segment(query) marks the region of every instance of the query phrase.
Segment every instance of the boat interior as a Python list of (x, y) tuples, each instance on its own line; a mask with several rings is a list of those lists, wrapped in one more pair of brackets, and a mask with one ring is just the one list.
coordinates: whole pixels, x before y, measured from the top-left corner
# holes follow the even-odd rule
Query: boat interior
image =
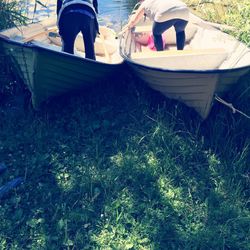
[[(44, 48), (56, 51), (63, 53), (62, 50), (62, 42), (57, 27), (55, 18), (48, 18), (41, 22), (37, 23), (33, 23), (28, 25), (10, 29), (3, 31), (1, 31), (0, 35), (1, 35), (15, 41), (23, 43), (31, 43)], [(95, 45), (96, 60), (100, 62), (111, 64), (120, 64), (123, 60), (119, 53), (119, 42), (115, 33), (113, 30), (105, 26), (100, 26), (100, 34), (96, 38)], [(77, 37), (75, 41), (75, 47), (74, 56), (81, 57), (85, 58), (85, 52), (82, 34), (80, 33)]]
[(132, 31), (124, 35), (122, 43), (123, 49), (123, 54), (135, 62), (148, 66), (166, 69), (191, 70), (203, 70), (226, 69), (242, 67), (250, 65), (250, 50), (243, 44), (238, 41), (234, 38), (221, 31), (219, 27), (214, 26), (191, 14), (191, 17), (185, 31), (186, 35), (186, 41), (184, 50), (177, 50), (176, 45), (176, 34), (173, 27), (163, 33), (163, 41), (165, 45), (164, 51), (155, 51), (154, 44), (152, 47), (153, 39), (151, 30), (152, 28), (152, 22), (148, 19), (141, 20)]

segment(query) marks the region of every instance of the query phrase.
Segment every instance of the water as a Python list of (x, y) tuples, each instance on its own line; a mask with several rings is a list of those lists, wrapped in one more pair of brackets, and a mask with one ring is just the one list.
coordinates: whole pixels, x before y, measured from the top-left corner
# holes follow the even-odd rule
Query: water
[(137, 1), (136, 0), (132, 1), (126, 0), (100, 0), (99, 3), (99, 10), (100, 22), (104, 21), (104, 23), (110, 22), (116, 27), (120, 26), (120, 29), (125, 22), (126, 24), (126, 21), (134, 6)]
[[(99, 13), (98, 18), (100, 25), (106, 25), (116, 30), (120, 30), (123, 25), (125, 24), (128, 17), (137, 1), (138, 0), (98, 0), (99, 9)], [(34, 1), (36, 0), (24, 0), (22, 4), (23, 4), (22, 8), (25, 13), (35, 22), (46, 18), (51, 16), (56, 15), (56, 0), (40, 0), (41, 3), (46, 6), (42, 6)]]

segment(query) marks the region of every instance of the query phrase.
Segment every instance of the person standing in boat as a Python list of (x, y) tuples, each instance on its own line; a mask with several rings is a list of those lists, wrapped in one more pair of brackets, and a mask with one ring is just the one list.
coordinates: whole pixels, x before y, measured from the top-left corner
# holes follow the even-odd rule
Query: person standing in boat
[(96, 60), (94, 46), (94, 44), (97, 33), (99, 33), (99, 28), (97, 20), (98, 6), (97, 0), (57, 0), (57, 16), (59, 31), (59, 33), (62, 39), (62, 50), (67, 53), (74, 54), (74, 43), (77, 36), (82, 31), (84, 45), (85, 49), (85, 57), (91, 59)]
[(187, 25), (189, 17), (189, 10), (186, 4), (179, 0), (142, 0), (141, 4), (135, 13), (131, 17), (128, 23), (127, 28), (131, 29), (145, 16), (153, 20), (152, 35), (153, 33), (154, 43), (157, 51), (161, 51), (164, 50), (162, 34), (171, 27), (174, 26), (176, 33), (176, 41), (178, 50), (183, 50), (185, 43), (185, 29)]

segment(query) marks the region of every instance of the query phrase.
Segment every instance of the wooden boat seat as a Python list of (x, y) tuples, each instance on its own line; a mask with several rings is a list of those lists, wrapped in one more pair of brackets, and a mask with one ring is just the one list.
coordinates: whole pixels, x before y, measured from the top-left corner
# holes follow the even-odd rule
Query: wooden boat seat
[[(101, 34), (100, 35), (96, 37), (95, 44), (94, 43), (95, 49), (96, 56), (97, 55), (101, 55), (101, 56), (105, 55), (108, 57), (116, 52), (117, 47), (116, 44), (119, 41), (115, 40), (115, 36), (113, 37), (107, 35), (104, 37), (101, 32)], [(48, 35), (48, 37), (51, 42), (52, 43), (58, 46), (62, 46), (62, 42), (59, 34), (57, 33), (59, 32), (49, 32)], [(85, 46), (84, 48), (83, 38), (81, 34), (80, 34), (76, 37), (75, 44), (75, 48), (80, 51), (83, 52), (85, 52)], [(106, 37), (107, 39), (104, 38)]]
[(154, 51), (149, 51), (133, 53), (131, 55), (131, 59), (136, 62), (149, 66), (156, 67), (172, 69), (185, 69), (195, 70), (210, 69), (214, 69), (218, 68), (227, 57), (228, 54), (225, 49), (221, 48), (211, 48), (209, 49), (200, 49), (178, 50)]

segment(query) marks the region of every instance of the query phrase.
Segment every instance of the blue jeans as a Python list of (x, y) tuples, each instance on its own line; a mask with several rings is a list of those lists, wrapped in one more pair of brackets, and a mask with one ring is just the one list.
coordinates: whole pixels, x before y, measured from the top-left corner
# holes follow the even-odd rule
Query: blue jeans
[(185, 43), (185, 29), (187, 25), (188, 21), (180, 19), (173, 19), (164, 22), (158, 23), (160, 22), (154, 22), (153, 25), (152, 31), (154, 39), (154, 43), (157, 50), (157, 51), (161, 51), (165, 48), (163, 48), (162, 34), (163, 33), (171, 27), (174, 26), (176, 33), (176, 37), (177, 49), (179, 50), (183, 50)]

